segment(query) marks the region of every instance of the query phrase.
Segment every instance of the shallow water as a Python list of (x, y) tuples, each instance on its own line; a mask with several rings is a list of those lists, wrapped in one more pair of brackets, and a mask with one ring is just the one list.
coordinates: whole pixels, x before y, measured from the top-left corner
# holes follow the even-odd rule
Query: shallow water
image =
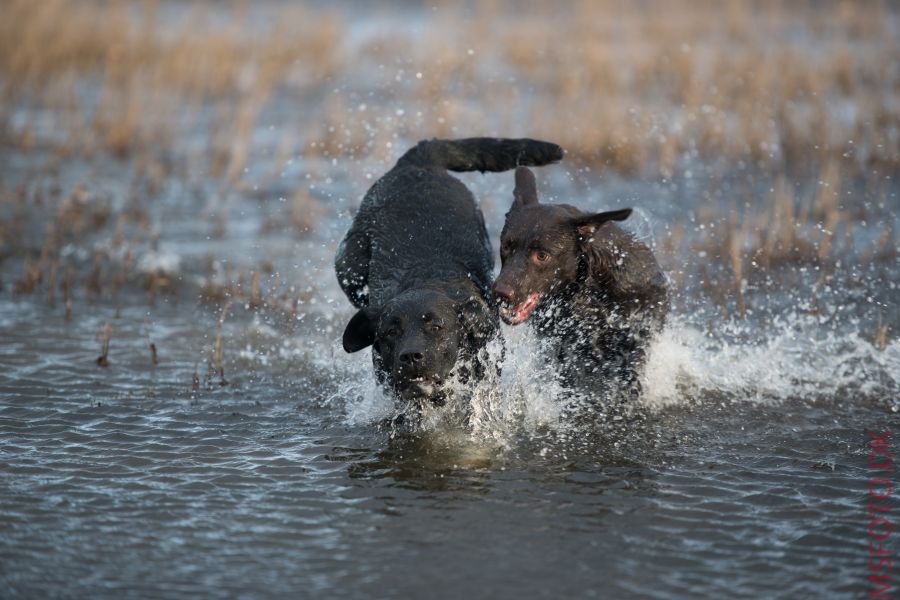
[[(0, 220), (17, 223), (17, 237), (0, 264), (0, 598), (562, 597), (633, 598), (857, 598), (869, 592), (869, 433), (900, 429), (900, 270), (896, 260), (900, 210), (896, 173), (876, 173), (864, 182), (843, 182), (840, 231), (832, 232), (838, 262), (828, 274), (816, 261), (791, 260), (764, 269), (748, 258), (742, 286), (746, 311), (738, 310), (726, 253), (709, 239), (771, 202), (778, 177), (749, 165), (703, 164), (690, 153), (677, 159), (673, 175), (626, 177), (563, 163), (537, 171), (542, 198), (597, 210), (628, 206), (638, 209), (625, 225), (655, 247), (674, 289), (672, 319), (650, 351), (641, 406), (624, 418), (599, 412), (574, 418), (562, 408), (559, 389), (526, 328), (504, 328), (508, 354), (501, 379), (487, 383), (474, 399), (468, 428), (442, 422), (439, 413), (417, 433), (398, 433), (383, 424), (396, 407), (374, 389), (368, 352), (347, 356), (339, 335), (353, 311), (334, 280), (332, 257), (366, 188), (413, 142), (403, 131), (430, 133), (428, 103), (397, 88), (407, 64), (364, 64), (311, 89), (274, 92), (248, 138), (248, 165), (237, 184), (225, 184), (197, 154), (212, 152), (205, 112), (178, 134), (161, 183), (141, 173), (135, 161), (73, 155), (60, 159), (39, 143), (59, 133), (53, 111), (25, 106), (16, 118), (33, 126), (38, 143), (29, 152), (4, 148), (0, 166)], [(68, 318), (59, 287), (51, 303), (45, 279), (32, 294), (14, 292), (26, 259), (40, 256), (54, 216), (70, 201), (108, 215), (53, 251), (76, 275)], [(332, 95), (372, 120), (372, 139), (356, 158), (303, 155), (314, 136), (294, 119), (301, 108), (315, 115)], [(482, 205), (495, 246), (511, 198), (512, 174), (461, 174)], [(406, 18), (429, 20), (413, 2), (409, 14), (351, 18), (346, 48), (359, 50), (378, 32), (410, 29), (416, 37), (435, 32)], [(809, 172), (789, 185), (803, 203), (825, 184)], [(483, 115), (484, 134), (529, 135), (527, 129), (507, 132), (500, 115)], [(484, 113), (476, 81), (463, 88), (473, 113)], [(111, 333), (108, 366), (98, 365), (104, 327)], [(527, 128), (525, 103), (506, 116)], [(490, 81), (508, 80), (486, 61)], [(93, 268), (101, 285), (86, 284)]]
[[(139, 245), (140, 261), (176, 264), (174, 291), (151, 300), (131, 286), (93, 299), (79, 292), (68, 321), (61, 306), (5, 291), (0, 302), (0, 461), (0, 578), (5, 597), (333, 597), (560, 597), (857, 597), (868, 589), (867, 432), (896, 429), (900, 347), (895, 339), (879, 350), (868, 333), (874, 317), (896, 319), (895, 291), (875, 277), (863, 277), (862, 289), (836, 291), (813, 316), (802, 310), (801, 292), (757, 300), (753, 316), (726, 318), (706, 304), (687, 277), (671, 323), (653, 348), (646, 378), (643, 418), (568, 422), (526, 330), (506, 329), (511, 353), (501, 381), (476, 400), (476, 420), (468, 430), (438, 425), (416, 435), (393, 435), (381, 425), (393, 406), (373, 390), (368, 353), (344, 356), (337, 338), (351, 311), (332, 278), (330, 257), (365, 183), (341, 183), (335, 171), (336, 201), (318, 228), (305, 237), (260, 232), (262, 217), (279, 204), (238, 197), (227, 206), (235, 217), (222, 239), (208, 239), (208, 222), (184, 217), (203, 211), (180, 203), (177, 189), (161, 196), (151, 209), (166, 229), (156, 247)], [(222, 329), (225, 385), (207, 369), (217, 333), (218, 307), (193, 302), (204, 276), (206, 254), (245, 264), (262, 257), (305, 298), (297, 315), (230, 307)], [(465, 176), (483, 200), (494, 237), (502, 221), (506, 177)], [(669, 198), (642, 193), (643, 183), (620, 195), (645, 204), (646, 228), (655, 237)], [(95, 337), (105, 322), (113, 327), (107, 368), (95, 364), (102, 344)], [(557, 177), (554, 184), (571, 194), (583, 193), (576, 184)], [(115, 187), (116, 178), (100, 172), (96, 185)], [(158, 348), (158, 365), (151, 362), (150, 342)]]
[[(706, 399), (657, 409), (645, 421), (610, 432), (588, 426), (525, 425), (499, 442), (463, 432), (442, 431), (393, 438), (374, 421), (350, 423), (365, 400), (343, 390), (365, 388), (365, 368), (358, 369), (349, 388), (341, 377), (293, 366), (315, 349), (302, 342), (262, 368), (219, 389), (192, 389), (189, 341), (204, 334), (183, 316), (193, 308), (165, 308), (154, 317), (174, 324), (156, 329), (161, 363), (151, 368), (142, 330), (143, 309), (122, 309), (107, 368), (94, 366), (95, 352), (83, 342), (96, 325), (86, 318), (68, 325), (30, 304), (4, 301), (0, 426), (2, 460), (0, 506), (0, 572), (6, 597), (280, 597), (288, 595), (341, 597), (578, 596), (611, 597), (851, 597), (865, 593), (867, 557), (867, 431), (897, 427), (898, 416), (876, 400), (853, 397), (756, 403)], [(259, 335), (251, 322), (236, 327), (232, 339)]]

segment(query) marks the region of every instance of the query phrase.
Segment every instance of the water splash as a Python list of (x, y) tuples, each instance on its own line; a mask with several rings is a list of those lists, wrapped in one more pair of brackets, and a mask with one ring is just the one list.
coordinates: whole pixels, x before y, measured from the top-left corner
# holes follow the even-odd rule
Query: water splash
[(895, 412), (900, 409), (891, 394), (900, 388), (900, 343), (895, 339), (882, 350), (862, 337), (858, 331), (837, 331), (823, 327), (815, 317), (791, 315), (774, 322), (766, 337), (755, 341), (731, 341), (723, 333), (704, 333), (683, 317), (673, 319), (651, 346), (644, 378), (644, 402), (651, 408), (658, 409), (711, 397), (753, 402), (775, 402), (790, 398), (813, 400), (840, 395), (862, 396), (883, 401)]
[[(814, 401), (826, 398), (866, 398), (881, 402), (893, 412), (900, 411), (900, 404), (892, 396), (900, 386), (900, 342), (894, 340), (881, 350), (857, 332), (839, 332), (822, 327), (815, 317), (794, 315), (777, 321), (765, 339), (739, 341), (740, 326), (734, 325), (720, 332), (705, 333), (684, 317), (675, 317), (651, 345), (643, 381), (642, 405), (652, 412), (705, 401), (773, 403), (791, 399)], [(517, 434), (548, 430), (565, 435), (580, 426), (566, 409), (571, 400), (559, 381), (538, 340), (528, 327), (504, 328), (505, 344), (495, 343), (486, 350), (492, 360), (503, 362), (502, 372), (481, 383), (473, 394), (458, 394), (469, 402), (467, 409), (428, 410), (421, 424), (422, 431), (446, 432), (465, 422), (471, 441), (490, 442), (506, 447)], [(388, 419), (397, 410), (392, 400), (375, 388), (372, 373), (360, 371), (341, 393), (357, 399), (346, 404), (347, 421), (353, 425)], [(466, 411), (468, 419), (455, 418)]]

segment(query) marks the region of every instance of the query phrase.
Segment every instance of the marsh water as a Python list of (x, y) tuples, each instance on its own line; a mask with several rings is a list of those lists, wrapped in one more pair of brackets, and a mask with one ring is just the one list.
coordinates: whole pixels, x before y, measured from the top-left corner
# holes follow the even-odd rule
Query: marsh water
[[(207, 201), (172, 185), (147, 204), (161, 229), (158, 241), (137, 246), (136, 264), (170, 277), (169, 291), (150, 298), (138, 285), (94, 297), (79, 291), (69, 309), (5, 289), (0, 300), (0, 583), (7, 598), (240, 597), (698, 597), (859, 597), (867, 588), (868, 431), (897, 430), (900, 348), (895, 340), (877, 348), (870, 335), (880, 318), (898, 327), (894, 263), (853, 266), (859, 285), (820, 297), (821, 312), (804, 311), (804, 288), (761, 294), (756, 313), (730, 317), (708, 306), (689, 276), (682, 285), (670, 324), (651, 351), (642, 417), (604, 422), (604, 415), (567, 421), (527, 328), (504, 329), (510, 349), (501, 381), (478, 398), (475, 422), (466, 427), (441, 424), (397, 436), (382, 424), (394, 407), (374, 390), (368, 353), (344, 355), (338, 337), (352, 311), (336, 284), (329, 262), (365, 186), (333, 170), (317, 192), (327, 205), (318, 226), (302, 235), (263, 226), (285, 208), (281, 189), (237, 196), (226, 204), (228, 229), (212, 237), (208, 220), (195, 218)], [(560, 166), (542, 182), (558, 198), (577, 196), (583, 205), (640, 205), (642, 216), (632, 226), (646, 235), (663, 235), (666, 216), (683, 210), (691, 183), (639, 184), (609, 177), (596, 181)], [(268, 262), (261, 286), (278, 276), (301, 301), (281, 310), (236, 299), (227, 310), (195, 300), (230, 260), (235, 266)], [(505, 175), (465, 175), (480, 198), (493, 236), (497, 235), (512, 183)], [(123, 201), (117, 170), (69, 162), (58, 180), (86, 175), (114, 202)], [(75, 260), (89, 263), (93, 241), (66, 249)], [(97, 364), (106, 323), (111, 329), (107, 367)]]
[[(244, 138), (229, 144), (241, 167), (213, 169), (215, 121), (203, 106), (172, 113), (172, 151), (60, 152), (66, 103), (9, 110), (9, 130), (27, 129), (36, 142), (0, 151), (0, 598), (708, 598), (859, 598), (869, 592), (869, 432), (900, 434), (900, 269), (897, 262), (900, 191), (891, 165), (840, 179), (820, 165), (786, 175), (761, 164), (680, 154), (669, 167), (626, 174), (569, 160), (537, 171), (542, 198), (595, 210), (636, 207), (625, 227), (654, 246), (674, 292), (670, 322), (651, 348), (640, 404), (627, 413), (563, 410), (564, 396), (528, 327), (504, 328), (506, 355), (501, 376), (478, 389), (465, 424), (434, 412), (413, 432), (386, 427), (396, 407), (375, 388), (369, 353), (344, 354), (339, 337), (353, 310), (336, 283), (331, 260), (365, 191), (409, 145), (435, 132), (429, 101), (407, 93), (421, 78), (410, 62), (391, 63), (362, 43), (379, 31), (413, 31), (419, 40), (446, 29), (424, 9), (412, 15), (347, 19), (348, 70), (312, 83), (306, 70), (268, 100)], [(484, 127), (459, 127), (463, 135), (530, 135), (528, 90), (505, 115), (478, 97), (480, 83), (506, 86), (508, 73), (488, 59), (474, 67), (447, 113)], [(460, 174), (479, 200), (496, 247), (514, 179), (508, 174)], [(357, 154), (311, 147), (299, 113), (325, 130), (318, 116), (354, 119), (367, 143)], [(96, 80), (74, 78), (74, 98), (90, 107)], [(833, 118), (855, 119), (856, 109), (835, 102)], [(339, 149), (350, 132), (331, 126), (331, 145)], [(466, 37), (452, 51), (478, 57)], [(674, 105), (664, 122), (688, 118)], [(178, 120), (194, 109), (191, 127)], [(896, 558), (898, 530), (889, 541)], [(866, 155), (863, 139), (852, 156)]]

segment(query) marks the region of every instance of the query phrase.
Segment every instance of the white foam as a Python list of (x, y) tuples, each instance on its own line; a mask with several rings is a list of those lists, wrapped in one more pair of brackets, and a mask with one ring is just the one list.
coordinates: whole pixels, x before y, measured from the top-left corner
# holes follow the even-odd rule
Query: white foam
[[(792, 397), (807, 400), (855, 394), (881, 399), (895, 411), (900, 410), (900, 403), (889, 395), (900, 388), (900, 343), (896, 339), (880, 350), (858, 333), (841, 334), (820, 325), (816, 318), (792, 315), (772, 325), (766, 338), (746, 341), (746, 331), (757, 326), (736, 324), (708, 335), (682, 317), (671, 318), (667, 327), (651, 345), (643, 378), (643, 405), (652, 411), (707, 400), (737, 402), (776, 403)], [(569, 428), (562, 405), (563, 392), (554, 367), (529, 327), (504, 327), (505, 356), (498, 341), (485, 350), (492, 362), (504, 357), (501, 375), (489, 374), (472, 395), (462, 395), (470, 400), (468, 428), (472, 441), (504, 445), (517, 433), (549, 429), (563, 432)], [(346, 411), (348, 423), (357, 425), (383, 420), (396, 412), (395, 402), (376, 389), (368, 355), (365, 361), (355, 360), (350, 383), (343, 384), (339, 396), (347, 398)], [(448, 407), (428, 412), (422, 426), (424, 430), (438, 431), (458, 426), (465, 407)], [(349, 361), (341, 361), (342, 371)]]
[(345, 387), (342, 395), (348, 399), (346, 406), (346, 417), (348, 425), (361, 425), (379, 422), (391, 417), (397, 410), (393, 399), (389, 397), (375, 384), (374, 375), (369, 374), (370, 380), (368, 384), (361, 386), (355, 383)]
[(824, 396), (832, 396), (839, 390), (870, 396), (885, 395), (884, 399), (892, 403), (887, 394), (898, 388), (900, 372), (900, 343), (895, 339), (881, 351), (857, 332), (837, 333), (820, 325), (816, 317), (792, 317), (776, 322), (767, 333), (767, 337), (754, 342), (730, 342), (722, 335), (708, 335), (681, 319), (673, 319), (650, 348), (644, 379), (644, 402), (652, 408), (661, 408), (699, 399), (711, 393), (736, 401), (769, 402), (792, 398), (814, 399)]
[[(518, 424), (530, 429), (541, 427), (554, 427), (559, 424), (561, 411), (559, 399), (563, 390), (559, 383), (555, 372), (539, 342), (528, 326), (510, 327), (503, 326), (505, 353), (500, 378), (484, 386), (473, 399), (473, 429), (484, 434)], [(492, 356), (496, 361), (502, 354), (500, 342), (490, 348)]]

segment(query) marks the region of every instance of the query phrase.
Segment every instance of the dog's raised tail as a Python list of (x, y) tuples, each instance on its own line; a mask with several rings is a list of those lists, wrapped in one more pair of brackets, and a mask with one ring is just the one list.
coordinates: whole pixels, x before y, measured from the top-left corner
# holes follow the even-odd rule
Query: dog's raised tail
[(493, 138), (468, 138), (455, 140), (444, 140), (436, 139), (421, 141), (401, 158), (398, 164), (407, 163), (422, 167), (437, 166), (453, 171), (484, 171), (499, 172), (509, 170), (519, 166), (540, 166), (556, 162), (563, 158), (563, 149), (558, 145), (548, 142), (525, 138), (517, 139)]

